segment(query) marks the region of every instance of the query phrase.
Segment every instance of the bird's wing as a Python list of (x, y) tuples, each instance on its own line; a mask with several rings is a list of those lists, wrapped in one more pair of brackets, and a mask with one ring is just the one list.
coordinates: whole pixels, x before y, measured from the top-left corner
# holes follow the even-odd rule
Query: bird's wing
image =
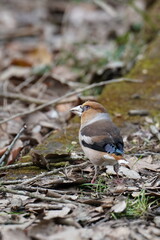
[(123, 146), (124, 146), (122, 137), (121, 137), (119, 129), (116, 127), (114, 123), (108, 120), (100, 120), (90, 124), (89, 124), (82, 128), (80, 132), (81, 134), (81, 142), (83, 146), (96, 150), (103, 152), (111, 153), (112, 154), (113, 153), (117, 155), (122, 155), (123, 153)]

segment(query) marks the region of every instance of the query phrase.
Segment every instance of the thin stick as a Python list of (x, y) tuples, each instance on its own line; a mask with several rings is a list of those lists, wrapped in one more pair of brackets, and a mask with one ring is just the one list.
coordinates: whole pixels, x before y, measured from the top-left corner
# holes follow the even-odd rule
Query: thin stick
[[(49, 190), (54, 191), (53, 189), (44, 188), (40, 187), (26, 186), (27, 185), (23, 186), (25, 185), (19, 185), (19, 184), (13, 187), (14, 190), (20, 190), (32, 192), (37, 192), (37, 191), (41, 193), (45, 193), (44, 194), (48, 192)], [(60, 197), (62, 194), (55, 193)]]
[(25, 210), (26, 208), (29, 209), (29, 208), (36, 209), (37, 208), (49, 210), (61, 210), (64, 206), (64, 204), (57, 204), (55, 205), (47, 203), (27, 203), (25, 206)]
[(53, 100), (49, 101), (48, 102), (41, 105), (36, 108), (33, 109), (25, 112), (16, 114), (4, 120), (0, 121), (0, 124), (2, 124), (16, 118), (16, 117), (20, 117), (28, 115), (44, 108), (49, 106), (53, 104), (55, 104), (61, 101), (62, 100), (66, 99), (66, 98), (80, 93), (87, 90), (91, 89), (95, 87), (102, 86), (108, 84), (122, 82), (124, 81), (136, 83), (140, 83), (143, 81), (139, 80), (126, 78), (118, 78), (120, 79), (116, 79), (104, 81), (99, 83), (95, 83), (86, 87), (80, 89), (67, 93), (64, 95), (60, 97)]
[(35, 78), (34, 75), (32, 75), (29, 77), (24, 81), (19, 84), (15, 89), (16, 91), (20, 91), (22, 88), (27, 87), (31, 82), (32, 84), (32, 80), (33, 82)]
[[(28, 184), (41, 178), (47, 176), (58, 173), (59, 171), (63, 171), (64, 169), (64, 167), (60, 167), (62, 168), (55, 169), (51, 171), (47, 172), (44, 172), (32, 178), (28, 179), (21, 184), (25, 185), (23, 184)], [(71, 165), (66, 167), (66, 169), (76, 168), (86, 166), (84, 165), (88, 165), (88, 162), (86, 162), (79, 164), (75, 165)]]
[(23, 182), (24, 181), (26, 180), (22, 179), (18, 179), (16, 180), (12, 180), (0, 181), (0, 186), (3, 185), (8, 185), (19, 184)]
[(63, 203), (70, 203), (73, 201), (61, 199), (59, 198), (46, 197), (40, 194), (36, 194), (27, 192), (14, 190), (9, 188), (4, 187), (0, 187), (0, 192), (11, 193), (11, 194), (22, 195), (27, 196), (31, 198), (34, 198), (39, 199), (45, 201), (52, 201), (60, 203), (60, 202)]
[(27, 127), (25, 124), (24, 125), (20, 130), (19, 132), (13, 140), (9, 147), (8, 147), (6, 151), (2, 156), (0, 159), (0, 164), (5, 161), (5, 160), (9, 155), (13, 148), (16, 142), (20, 136), (24, 131)]
[(6, 166), (2, 167), (0, 167), (0, 171), (2, 170), (5, 171), (3, 170), (14, 169), (24, 167), (33, 166), (33, 162), (25, 162), (23, 163), (19, 163)]
[[(51, 175), (63, 170), (64, 170), (64, 167), (60, 167), (62, 168), (55, 169), (55, 170), (43, 173), (40, 174), (32, 178), (30, 178), (26, 180), (27, 179), (22, 179), (12, 180), (0, 181), (0, 185), (6, 185), (21, 184), (23, 187), (23, 184), (26, 184), (31, 182), (34, 181), (38, 180), (39, 178)], [(88, 164), (88, 162), (86, 162), (84, 163), (75, 165), (67, 166), (66, 169), (81, 167), (82, 167)]]
[(19, 38), (24, 37), (33, 36), (37, 36), (41, 34), (41, 32), (40, 28), (36, 27), (31, 28), (29, 27), (24, 27), (20, 28), (16, 31), (14, 31), (10, 32), (10, 31), (7, 33), (2, 35), (1, 33), (0, 39), (1, 41), (4, 40)]
[(31, 97), (21, 94), (6, 92), (1, 92), (0, 95), (0, 97), (5, 98), (9, 98), (18, 100), (28, 103), (43, 104), (47, 102), (46, 100), (39, 99), (32, 97)]
[(148, 152), (137, 153), (129, 154), (125, 154), (127, 157), (127, 155), (130, 156), (138, 156), (136, 157), (142, 156), (155, 155), (159, 155), (160, 153), (158, 152), (152, 152), (148, 151)]

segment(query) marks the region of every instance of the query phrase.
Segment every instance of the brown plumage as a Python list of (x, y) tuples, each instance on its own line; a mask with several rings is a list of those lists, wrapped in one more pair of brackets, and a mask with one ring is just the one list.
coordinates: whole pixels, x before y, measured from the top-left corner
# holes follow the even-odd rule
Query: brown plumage
[(92, 101), (88, 101), (81, 105), (70, 110), (81, 117), (81, 125), (79, 133), (79, 140), (82, 148), (85, 154), (93, 164), (95, 168), (95, 173), (92, 181), (93, 183), (96, 178), (97, 171), (97, 167), (104, 164), (109, 165), (113, 165), (116, 172), (118, 173), (118, 168), (119, 164), (127, 164), (127, 161), (123, 157), (123, 146), (124, 148), (123, 140), (121, 136), (120, 132), (116, 125), (112, 122), (105, 108), (101, 104)]

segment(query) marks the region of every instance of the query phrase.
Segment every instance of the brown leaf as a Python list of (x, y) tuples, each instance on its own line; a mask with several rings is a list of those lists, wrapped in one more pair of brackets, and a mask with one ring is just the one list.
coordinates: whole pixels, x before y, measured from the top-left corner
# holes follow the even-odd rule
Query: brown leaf
[(158, 172), (160, 171), (160, 167), (158, 163), (156, 164), (152, 163), (153, 159), (151, 155), (150, 155), (146, 157), (143, 157), (143, 158), (139, 160), (137, 157), (133, 157), (129, 159), (130, 158), (126, 159), (130, 161), (130, 165), (133, 165), (130, 167), (137, 171), (140, 171), (142, 169), (147, 169), (152, 171), (156, 171)]
[(14, 163), (18, 156), (20, 152), (23, 148), (23, 144), (21, 140), (19, 138), (14, 146), (14, 148), (12, 150), (7, 162), (8, 165)]
[(41, 168), (45, 168), (49, 170), (50, 170), (50, 168), (49, 163), (43, 155), (38, 153), (34, 151), (34, 153), (32, 150), (31, 154), (33, 163), (37, 166)]
[(28, 59), (20, 58), (14, 58), (11, 60), (11, 64), (16, 66), (23, 67), (32, 67), (32, 63), (27, 60)]
[(5, 152), (7, 149), (7, 147), (2, 148), (4, 149), (0, 149), (0, 156), (2, 156)]
[(71, 210), (69, 207), (63, 207), (63, 209), (61, 210), (51, 210), (46, 212), (46, 216), (43, 218), (46, 220), (48, 220), (60, 217), (61, 218), (63, 218), (67, 216)]
[(32, 62), (34, 65), (37, 64), (51, 64), (52, 62), (52, 57), (51, 50), (50, 52), (46, 45), (42, 44), (38, 44), (34, 46), (34, 47), (26, 49), (25, 54), (28, 60)]

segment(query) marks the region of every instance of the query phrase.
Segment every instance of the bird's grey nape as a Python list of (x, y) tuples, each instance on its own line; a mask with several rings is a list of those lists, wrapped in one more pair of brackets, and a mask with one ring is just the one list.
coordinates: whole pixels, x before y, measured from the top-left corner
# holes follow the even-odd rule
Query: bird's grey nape
[(89, 121), (88, 121), (86, 125), (91, 124), (97, 121), (102, 120), (111, 120), (111, 118), (109, 114), (107, 113), (97, 113), (97, 117), (96, 115), (94, 118)]

